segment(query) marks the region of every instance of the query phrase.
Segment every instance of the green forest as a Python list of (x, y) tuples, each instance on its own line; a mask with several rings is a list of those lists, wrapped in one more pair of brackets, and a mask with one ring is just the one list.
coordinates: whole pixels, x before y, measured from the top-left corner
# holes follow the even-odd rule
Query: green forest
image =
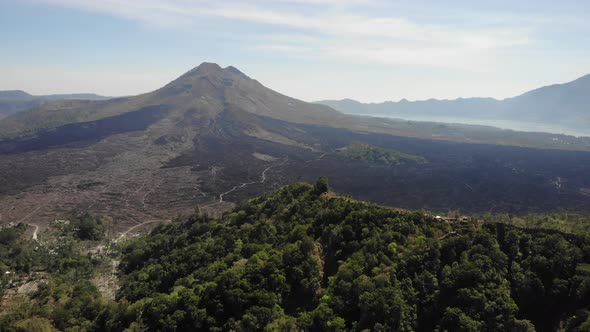
[[(294, 183), (267, 195), (250, 200), (218, 219), (201, 214), (185, 217), (169, 225), (159, 226), (148, 235), (119, 244), (110, 242), (109, 249), (101, 256), (81, 253), (84, 243), (100, 241), (110, 226), (108, 218), (83, 215), (71, 224), (59, 226), (59, 250), (48, 252), (36, 250), (34, 242), (22, 240), (23, 226), (0, 230), (0, 269), (17, 273), (42, 272), (46, 281), (28, 298), (0, 315), (0, 331), (385, 331), (590, 331), (590, 239), (583, 230), (573, 233), (552, 226), (547, 229), (528, 227), (540, 218), (520, 219), (489, 215), (484, 223), (478, 218), (451, 222), (438, 219), (426, 212), (413, 212), (380, 206), (330, 192), (326, 178), (321, 178), (314, 184)], [(91, 280), (93, 272), (102, 269), (109, 259), (121, 260), (117, 272), (120, 287), (114, 299), (104, 299)], [(8, 288), (3, 274), (3, 290)]]

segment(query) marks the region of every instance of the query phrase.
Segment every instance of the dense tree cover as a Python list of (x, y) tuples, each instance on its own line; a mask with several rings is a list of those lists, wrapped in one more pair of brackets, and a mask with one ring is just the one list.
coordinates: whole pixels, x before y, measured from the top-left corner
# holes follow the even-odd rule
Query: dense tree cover
[[(251, 200), (219, 219), (197, 214), (183, 221), (156, 228), (150, 235), (130, 241), (123, 249), (120, 270), (121, 288), (115, 301), (105, 301), (88, 279), (92, 272), (92, 258), (88, 257), (88, 265), (62, 266), (56, 269), (52, 278), (15, 311), (0, 318), (0, 330), (17, 331), (29, 329), (79, 331), (398, 331), (587, 331), (590, 327), (590, 242), (584, 237), (553, 230), (523, 229), (502, 223), (444, 222), (424, 213), (403, 211), (358, 201), (329, 192), (327, 180), (321, 177), (314, 186), (300, 183), (287, 186), (269, 195)], [(72, 258), (82, 261), (85, 256), (70, 251)], [(63, 225), (70, 234), (79, 227)], [(15, 237), (0, 234), (1, 240)]]
[(98, 241), (104, 239), (108, 228), (109, 228), (112, 222), (110, 218), (103, 216), (93, 216), (88, 213), (86, 213), (81, 216), (73, 220), (72, 225), (75, 231), (75, 235), (81, 240), (89, 240)]
[(423, 157), (409, 154), (394, 150), (370, 145), (366, 143), (355, 141), (342, 150), (342, 153), (350, 159), (366, 161), (390, 165), (397, 165), (408, 162), (425, 163), (426, 159)]
[[(0, 229), (0, 273), (5, 277), (6, 272), (11, 273), (14, 271), (22, 271), (27, 272), (31, 270), (31, 266), (39, 261), (39, 257), (34, 254), (33, 247), (24, 243), (21, 238), (27, 228), (27, 225), (21, 223), (13, 227), (8, 227)], [(6, 286), (4, 280), (0, 285), (0, 290)]]
[(270, 195), (252, 200), (217, 221), (204, 216), (194, 216), (182, 223), (159, 227), (149, 236), (132, 242), (125, 250), (121, 264), (122, 282), (118, 306), (103, 311), (95, 328), (118, 331), (123, 328), (176, 331), (189, 330), (234, 331), (393, 331), (553, 331), (561, 325), (571, 331), (581, 331), (590, 324), (590, 279), (575, 268), (582, 262), (589, 261), (588, 248), (584, 239), (555, 232), (531, 232), (502, 224), (445, 223), (420, 213), (407, 213), (326, 193), (324, 179), (314, 186), (294, 183)]

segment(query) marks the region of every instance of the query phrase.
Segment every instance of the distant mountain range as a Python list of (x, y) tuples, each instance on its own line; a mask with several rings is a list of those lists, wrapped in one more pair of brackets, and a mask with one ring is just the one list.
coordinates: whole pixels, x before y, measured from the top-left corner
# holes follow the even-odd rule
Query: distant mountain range
[[(16, 112), (0, 121), (0, 139), (23, 137), (34, 135), (41, 130), (50, 130), (65, 125), (99, 120), (157, 106), (178, 112), (198, 108), (200, 116), (217, 117), (229, 105), (246, 113), (300, 124), (317, 125), (336, 128), (409, 137), (476, 143), (482, 143), (576, 150), (590, 150), (590, 139), (579, 140), (563, 137), (555, 139), (556, 135), (542, 134), (534, 134), (503, 130), (491, 126), (451, 124), (442, 125), (422, 119), (417, 122), (394, 119), (387, 119), (346, 114), (374, 115), (364, 109), (364, 105), (354, 101), (328, 102), (324, 105), (304, 102), (281, 94), (263, 86), (257, 81), (247, 76), (234, 67), (223, 68), (213, 63), (203, 63), (161, 88), (152, 92), (130, 97), (108, 98), (95, 95), (58, 95), (38, 97), (31, 96), (21, 91), (4, 92), (6, 100), (23, 100), (27, 98), (38, 105), (23, 111)], [(499, 102), (488, 99), (466, 99), (457, 103), (482, 104), (489, 102)], [(369, 104), (378, 108), (390, 104), (414, 104), (403, 100), (399, 103)], [(257, 128), (256, 123), (241, 123), (250, 128)], [(353, 107), (340, 107), (340, 104), (360, 106), (359, 110)], [(434, 103), (449, 104), (454, 101), (431, 101)], [(447, 107), (451, 116), (453, 107)], [(428, 102), (415, 102), (420, 105)]]
[(0, 91), (0, 118), (19, 111), (29, 109), (38, 106), (46, 101), (79, 99), (80, 100), (103, 100), (111, 98), (93, 94), (86, 93), (76, 94), (60, 94), (36, 96), (21, 90), (8, 90), (6, 91)]
[(348, 114), (355, 114), (392, 117), (411, 120), (481, 124), (489, 125), (519, 130), (566, 133), (590, 136), (590, 74), (568, 83), (546, 86), (530, 91), (518, 96), (501, 100), (490, 98), (463, 98), (452, 100), (440, 100), (432, 99), (421, 101), (410, 101), (403, 99), (397, 102), (390, 101), (381, 103), (362, 103), (351, 99), (337, 100), (326, 100), (317, 102)]

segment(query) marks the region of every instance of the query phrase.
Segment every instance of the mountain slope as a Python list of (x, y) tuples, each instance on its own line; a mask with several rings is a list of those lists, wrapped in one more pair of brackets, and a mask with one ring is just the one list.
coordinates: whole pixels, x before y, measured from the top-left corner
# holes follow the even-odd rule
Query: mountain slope
[(533, 90), (519, 96), (503, 100), (504, 110), (508, 116), (513, 114), (517, 119), (536, 121), (555, 121), (564, 123), (578, 128), (587, 127), (590, 122), (590, 75), (587, 75), (568, 83), (552, 85)]
[(441, 100), (407, 101), (376, 103), (365, 104), (348, 99), (338, 101), (334, 100), (320, 101), (319, 104), (324, 104), (349, 114), (359, 114), (389, 116), (407, 119), (427, 120), (453, 122), (464, 120), (470, 120), (484, 124), (494, 121), (504, 121), (506, 126), (510, 126), (509, 121), (519, 124), (528, 124), (527, 130), (534, 130), (536, 125), (538, 131), (549, 130), (571, 132), (580, 133), (590, 136), (588, 129), (590, 122), (590, 75), (586, 75), (572, 82), (548, 86), (533, 90), (518, 96), (501, 100), (490, 98), (472, 98), (449, 100)]
[(20, 136), (34, 133), (41, 129), (52, 128), (70, 123), (77, 123), (96, 120), (138, 110), (145, 107), (159, 105), (182, 112), (191, 109), (198, 109), (200, 116), (214, 117), (230, 106), (232, 110), (237, 110), (287, 121), (306, 123), (331, 122), (334, 118), (343, 117), (342, 114), (326, 107), (303, 102), (280, 94), (264, 87), (256, 81), (251, 79), (233, 67), (223, 69), (216, 64), (204, 63), (158, 90), (134, 97), (113, 99), (105, 101), (89, 101), (73, 100), (49, 102), (31, 110), (13, 115), (0, 122), (0, 137)]
[[(222, 68), (216, 64), (204, 63), (171, 82), (162, 88), (152, 92), (132, 97), (119, 98), (103, 101), (88, 101), (72, 100), (49, 102), (30, 110), (12, 115), (0, 121), (0, 139), (5, 138), (25, 137), (66, 124), (88, 122), (156, 106), (174, 110), (176, 114), (188, 111), (199, 113), (199, 117), (214, 117), (224, 111), (239, 111), (293, 123), (317, 125), (367, 132), (413, 137), (475, 143), (484, 143), (578, 150), (590, 150), (590, 139), (579, 139), (563, 136), (556, 140), (555, 135), (533, 134), (502, 130), (491, 127), (458, 125), (454, 124), (442, 126), (436, 123), (403, 121), (399, 120), (345, 115), (326, 106), (301, 101), (281, 94), (265, 87), (233, 67)], [(257, 131), (254, 124), (250, 129)]]
[[(472, 212), (515, 212), (548, 211), (559, 208), (588, 210), (587, 190), (590, 186), (590, 152), (532, 149), (507, 145), (547, 147), (582, 150), (590, 146), (590, 142), (561, 135), (525, 134), (491, 128), (401, 121), (345, 115), (327, 107), (303, 102), (272, 91), (232, 67), (223, 68), (206, 62), (156, 91), (136, 96), (100, 101), (54, 101), (13, 115), (0, 122), (0, 180), (0, 204), (1, 222), (25, 222), (42, 229), (50, 221), (86, 211), (113, 216), (117, 230), (125, 231), (145, 220), (152, 222), (166, 221), (172, 215), (192, 213), (196, 208), (214, 215), (227, 210), (236, 203), (296, 180), (311, 180), (328, 174), (339, 191), (387, 205), (443, 211), (459, 209)], [(351, 155), (344, 148), (351, 146), (363, 147)], [(503, 144), (476, 144), (483, 142)]]
[(10, 90), (6, 91), (0, 91), (0, 119), (11, 114), (38, 106), (47, 101), (60, 100), (69, 100), (73, 99), (78, 100), (102, 100), (109, 99), (109, 97), (105, 97), (94, 94), (62, 94), (38, 96), (31, 95), (21, 90)]

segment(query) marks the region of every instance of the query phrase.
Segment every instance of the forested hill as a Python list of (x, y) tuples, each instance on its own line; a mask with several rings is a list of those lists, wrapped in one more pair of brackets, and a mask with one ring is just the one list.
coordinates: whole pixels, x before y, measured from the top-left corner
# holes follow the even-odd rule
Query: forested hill
[(106, 325), (118, 322), (159, 330), (262, 331), (346, 331), (431, 331), (436, 329), (446, 331), (554, 331), (559, 324), (566, 324), (569, 330), (587, 329), (589, 325), (590, 278), (575, 271), (579, 264), (589, 259), (590, 249), (583, 241), (576, 245), (557, 233), (540, 232), (533, 235), (521, 230), (500, 224), (478, 225), (471, 223), (449, 224), (420, 213), (407, 213), (327, 193), (327, 184), (320, 179), (315, 186), (296, 184), (285, 187), (270, 195), (252, 200), (219, 221), (196, 216), (183, 223), (162, 227), (127, 247), (121, 266), (123, 277), (119, 298), (130, 303), (128, 317), (114, 311), (105, 321)]
[[(124, 248), (120, 265), (120, 288), (115, 302), (98, 299), (88, 282), (63, 299), (63, 290), (44, 287), (27, 302), (28, 317), (39, 317), (36, 323), (53, 324), (63, 330), (116, 331), (346, 331), (588, 331), (590, 327), (590, 277), (587, 273), (590, 260), (590, 240), (585, 236), (538, 230), (531, 231), (500, 223), (471, 221), (444, 221), (425, 213), (399, 210), (359, 201), (329, 192), (326, 179), (320, 178), (315, 185), (295, 183), (263, 197), (253, 199), (219, 219), (196, 215), (172, 224), (156, 228), (150, 235), (133, 240)], [(15, 331), (14, 322), (24, 317), (7, 314), (0, 318), (0, 329)], [(73, 263), (64, 262), (65, 269)]]

